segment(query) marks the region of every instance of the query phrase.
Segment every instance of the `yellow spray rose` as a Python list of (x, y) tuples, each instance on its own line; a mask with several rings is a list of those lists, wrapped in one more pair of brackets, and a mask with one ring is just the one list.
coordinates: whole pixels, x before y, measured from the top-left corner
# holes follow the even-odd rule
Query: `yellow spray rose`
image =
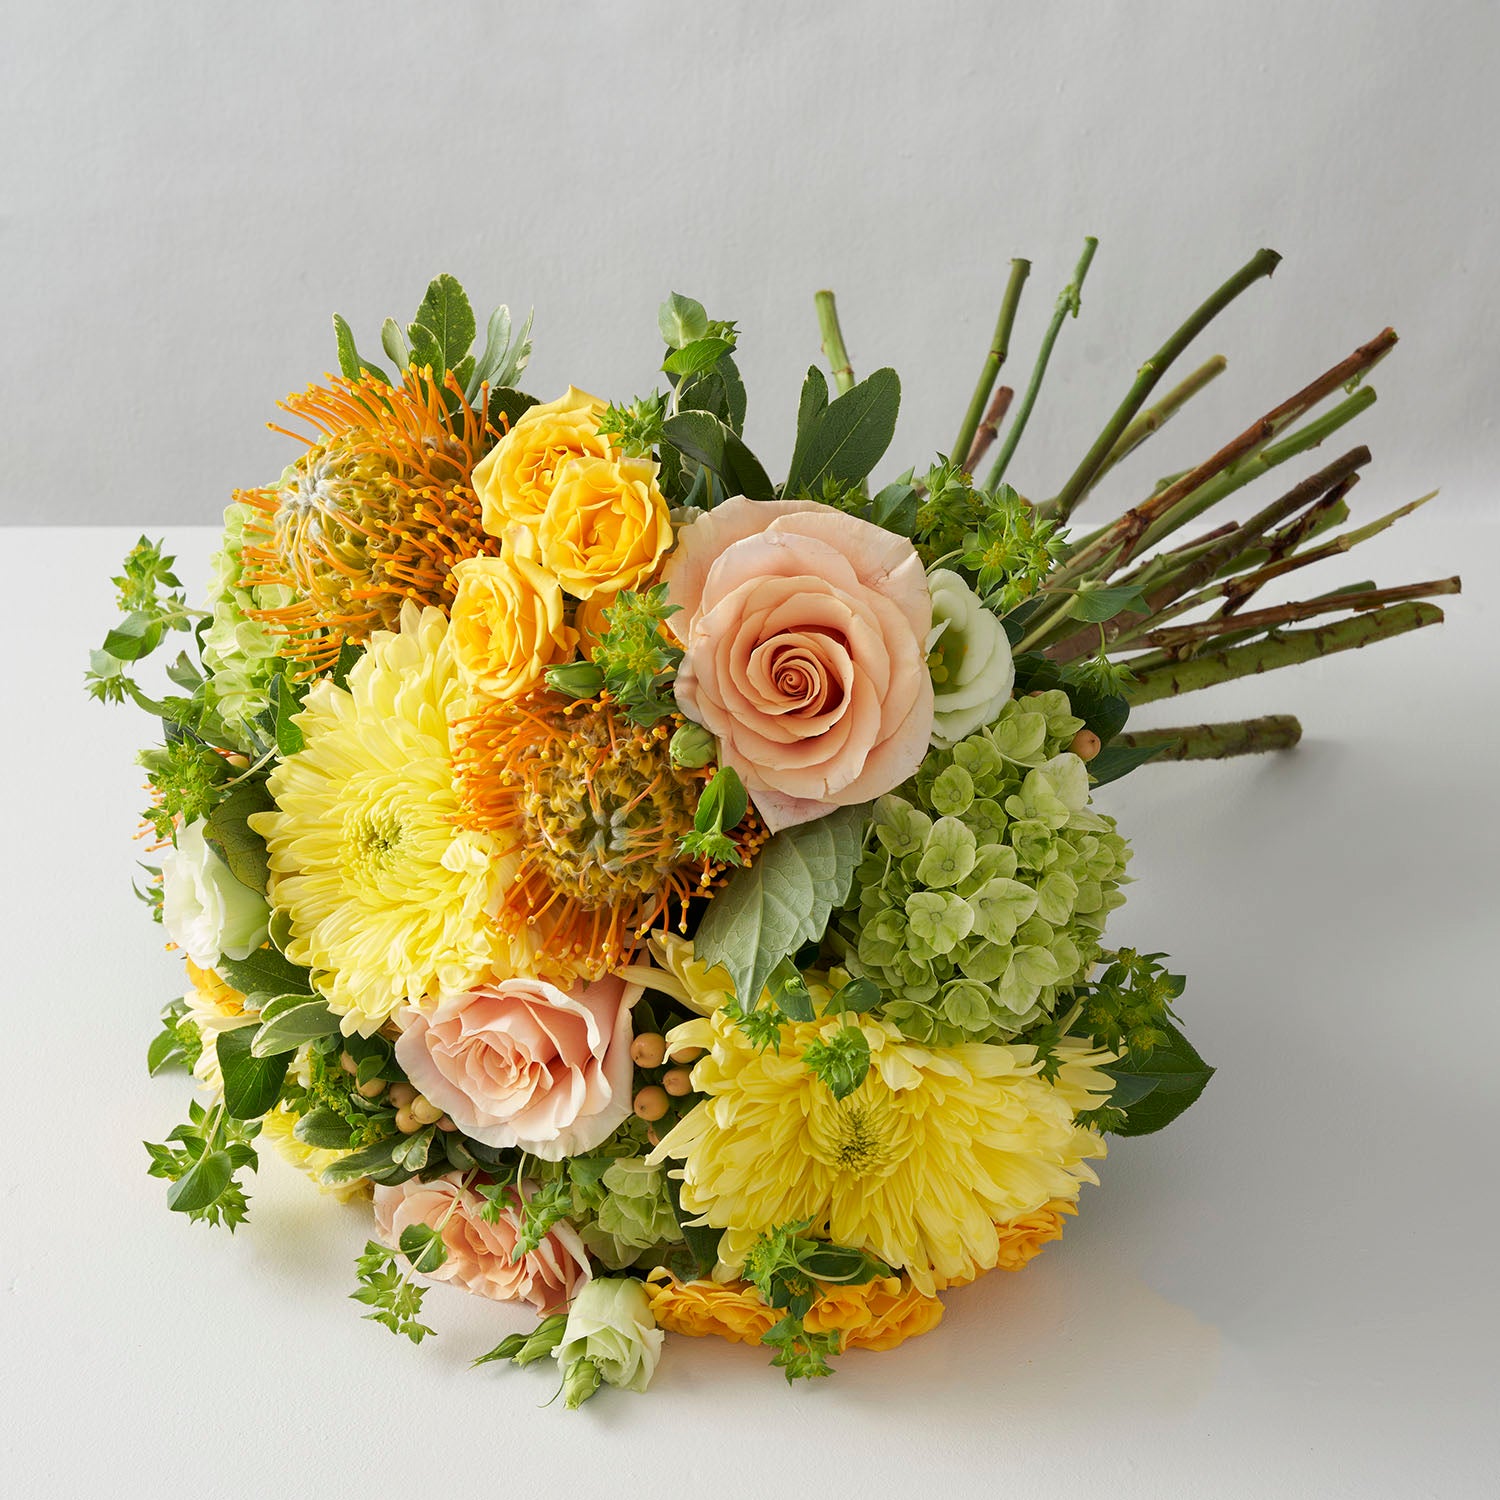
[(451, 609), (450, 644), (459, 671), (471, 693), (508, 701), (535, 687), (548, 666), (570, 659), (578, 634), (564, 623), (564, 598), (557, 580), (538, 563), (536, 537), (522, 525), (512, 525), (506, 533), (502, 555), (465, 558), (451, 570), (457, 588)]
[(612, 451), (609, 441), (599, 436), (598, 427), (607, 403), (570, 386), (562, 398), (528, 409), (473, 470), (472, 481), (482, 505), (482, 525), (493, 536), (503, 536), (510, 525), (517, 522), (534, 530), (540, 523), (560, 471), (575, 459), (586, 457), (607, 458)]
[(557, 476), (538, 529), (542, 561), (570, 595), (583, 600), (641, 586), (650, 579), (673, 540), (668, 507), (656, 483), (657, 465), (651, 459), (586, 457), (570, 462)]

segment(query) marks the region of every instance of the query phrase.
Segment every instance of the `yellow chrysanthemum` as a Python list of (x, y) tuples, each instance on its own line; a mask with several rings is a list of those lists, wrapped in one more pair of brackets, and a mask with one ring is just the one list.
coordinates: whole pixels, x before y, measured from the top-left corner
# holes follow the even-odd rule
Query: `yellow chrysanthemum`
[(252, 825), (267, 841), (271, 872), (269, 898), (291, 918), (287, 957), (313, 968), (331, 1008), (342, 1015), (344, 1033), (373, 1034), (399, 1004), (465, 990), (494, 972), (503, 942), (491, 919), (503, 870), (490, 834), (457, 826), (458, 798), (452, 774), (450, 731), (466, 704), (440, 610), (406, 605), (398, 633), (377, 632), (350, 674), (347, 691), (324, 679), (315, 684), (296, 720), (305, 737), (305, 748), (281, 762), (268, 779), (277, 809), (251, 817)]
[(702, 1046), (708, 1054), (694, 1066), (693, 1087), (707, 1095), (661, 1143), (651, 1159), (681, 1158), (681, 1204), (703, 1224), (721, 1228), (720, 1276), (734, 1276), (758, 1237), (771, 1226), (809, 1220), (812, 1234), (868, 1250), (907, 1273), (918, 1290), (929, 1296), (940, 1282), (967, 1279), (1001, 1262), (1000, 1225), (1078, 1194), (1081, 1183), (1098, 1181), (1087, 1161), (1106, 1154), (1101, 1136), (1075, 1123), (1075, 1111), (1107, 1094), (1109, 1082), (1093, 1069), (1112, 1058), (1079, 1042), (1065, 1042), (1067, 1082), (1044, 1079), (1033, 1047), (986, 1044), (934, 1049), (910, 1044), (888, 1022), (863, 1021), (873, 1063), (863, 1085), (840, 1102), (801, 1059), (810, 1043), (831, 1037), (843, 1023), (836, 1018), (784, 1026), (779, 1049), (756, 1050), (722, 1009), (673, 1031), (673, 1047)]
[[(906, 1278), (882, 1277), (863, 1284), (825, 1287), (804, 1322), (810, 1333), (841, 1332), (841, 1347), (886, 1350), (935, 1327), (943, 1316), (943, 1304), (936, 1297), (922, 1293)], [(782, 1315), (766, 1306), (754, 1288), (742, 1282), (680, 1281), (661, 1268), (650, 1275), (645, 1288), (659, 1327), (691, 1337), (715, 1336), (755, 1345)]]

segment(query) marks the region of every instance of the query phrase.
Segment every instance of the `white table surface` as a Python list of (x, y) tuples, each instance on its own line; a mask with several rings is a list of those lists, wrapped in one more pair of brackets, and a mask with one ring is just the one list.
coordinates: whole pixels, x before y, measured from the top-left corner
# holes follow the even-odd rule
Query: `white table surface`
[[(1497, 1493), (1497, 1207), (1492, 1181), (1500, 1057), (1495, 945), (1500, 894), (1500, 524), (1459, 541), (1434, 507), (1332, 576), (1395, 582), (1464, 570), (1469, 587), (1441, 629), (1142, 712), (1143, 724), (1286, 710), (1302, 714), (1308, 737), (1295, 754), (1215, 765), (1148, 767), (1100, 796), (1137, 848), (1130, 898), (1111, 931), (1120, 941), (1169, 950), (1190, 981), (1181, 1007), (1188, 1033), (1220, 1071), (1201, 1102), (1164, 1136), (1115, 1143), (1067, 1236), (1022, 1275), (995, 1274), (954, 1295), (940, 1329), (892, 1353), (847, 1355), (833, 1380), (790, 1390), (757, 1349), (672, 1338), (649, 1397), (606, 1392), (577, 1415), (551, 1405), (551, 1374), (467, 1365), (525, 1317), (441, 1287), (426, 1299), (438, 1336), (417, 1348), (360, 1319), (351, 1261), (370, 1231), (367, 1210), (328, 1201), (266, 1150), (248, 1224), (233, 1236), (168, 1214), (139, 1142), (160, 1138), (184, 1114), (188, 1084), (143, 1071), (157, 1008), (181, 987), (180, 968), (130, 892), (144, 716), (84, 700), (80, 674), (112, 611), (106, 577), (135, 534), (125, 529), (0, 531), (10, 598), (4, 694), (4, 1149), (0, 1153), (0, 1425), (9, 1495), (88, 1496), (703, 1494), (1106, 1496), (1477, 1496)], [(201, 585), (211, 532), (175, 532), (186, 578)]]

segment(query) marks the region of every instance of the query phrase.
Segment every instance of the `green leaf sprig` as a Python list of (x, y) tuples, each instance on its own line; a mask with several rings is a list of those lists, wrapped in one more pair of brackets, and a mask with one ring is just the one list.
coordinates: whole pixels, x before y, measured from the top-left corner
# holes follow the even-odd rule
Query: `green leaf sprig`
[(666, 603), (667, 586), (661, 582), (642, 592), (622, 590), (605, 610), (606, 629), (595, 648), (593, 662), (605, 686), (633, 725), (650, 726), (676, 710), (670, 688), (683, 653), (666, 635), (662, 626), (680, 607)]
[(694, 828), (679, 838), (679, 852), (686, 857), (707, 859), (721, 865), (742, 866), (743, 860), (729, 832), (739, 825), (748, 812), (749, 798), (742, 781), (732, 767), (720, 766), (701, 791), (694, 819)]
[(188, 1121), (174, 1128), (164, 1143), (144, 1143), (151, 1160), (147, 1174), (170, 1182), (167, 1197), (169, 1210), (186, 1214), (190, 1221), (226, 1226), (232, 1231), (248, 1219), (248, 1199), (236, 1176), (242, 1168), (258, 1169), (258, 1153), (251, 1143), (258, 1132), (258, 1123), (235, 1120), (222, 1103), (209, 1112), (196, 1101), (190, 1105)]
[(744, 1278), (754, 1285), (766, 1305), (783, 1313), (782, 1319), (761, 1337), (761, 1343), (777, 1350), (771, 1365), (783, 1369), (789, 1383), (797, 1379), (825, 1377), (833, 1373), (828, 1359), (842, 1350), (841, 1332), (814, 1333), (805, 1327), (805, 1319), (822, 1295), (822, 1285), (857, 1285), (891, 1274), (888, 1266), (867, 1252), (818, 1240), (808, 1235), (810, 1219), (775, 1226), (759, 1237), (746, 1258)]

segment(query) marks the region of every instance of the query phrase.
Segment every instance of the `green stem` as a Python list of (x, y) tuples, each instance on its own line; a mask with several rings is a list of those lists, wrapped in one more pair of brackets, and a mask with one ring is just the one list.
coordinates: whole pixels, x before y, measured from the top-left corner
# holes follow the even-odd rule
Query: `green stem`
[(825, 289), (815, 293), (815, 304), (822, 342), (822, 348), (829, 362), (834, 385), (839, 394), (844, 394), (854, 386), (854, 375), (838, 319), (834, 293)]
[(1293, 748), (1300, 740), (1303, 731), (1299, 721), (1292, 715), (1270, 715), (1237, 721), (1122, 733), (1111, 743), (1130, 748), (1162, 746), (1155, 758), (1160, 761), (1214, 759)]
[(1030, 261), (1013, 258), (1006, 288), (987, 355), (957, 438), (951, 451), (953, 461), (962, 463), (969, 452), (994, 385), (1008, 352), (1008, 344), (1022, 289), (1030, 270)]
[(1353, 611), (1364, 612), (1386, 604), (1461, 593), (1461, 581), (1458, 576), (1383, 589), (1372, 588), (1355, 593), (1338, 591), (1310, 599), (1237, 614), (1222, 615), (1198, 622), (1149, 630), (1136, 637), (1140, 645), (1154, 649), (1174, 649), (1204, 641), (1231, 632), (1255, 633), (1328, 613)]
[(1187, 319), (1140, 369), (1128, 393), (1079, 465), (1047, 509), (1060, 521), (1066, 520), (1162, 375), (1199, 333), (1227, 306), (1256, 281), (1271, 274), (1281, 259), (1277, 252), (1262, 248)]
[(1158, 403), (1137, 415), (1129, 424), (1074, 503), (1074, 509), (1093, 490), (1109, 471), (1163, 426), (1195, 395), (1227, 368), (1227, 359), (1222, 355), (1215, 355), (1194, 371), (1162, 398)]
[(1055, 343), (1065, 319), (1070, 314), (1076, 318), (1081, 306), (1081, 289), (1098, 244), (1097, 238), (1087, 237), (1072, 279), (1059, 296), (1052, 319), (1042, 341), (1026, 392), (1008, 430), (1000, 452), (986, 479), (984, 488), (992, 493), (1001, 481), (1027, 423), (1038, 394)]
[(1145, 703), (1351, 649), (1443, 621), (1443, 610), (1426, 602), (1395, 605), (1330, 625), (1283, 633), (1245, 645), (1180, 662), (1165, 663), (1140, 674), (1137, 681), (1124, 691), (1132, 707)]

